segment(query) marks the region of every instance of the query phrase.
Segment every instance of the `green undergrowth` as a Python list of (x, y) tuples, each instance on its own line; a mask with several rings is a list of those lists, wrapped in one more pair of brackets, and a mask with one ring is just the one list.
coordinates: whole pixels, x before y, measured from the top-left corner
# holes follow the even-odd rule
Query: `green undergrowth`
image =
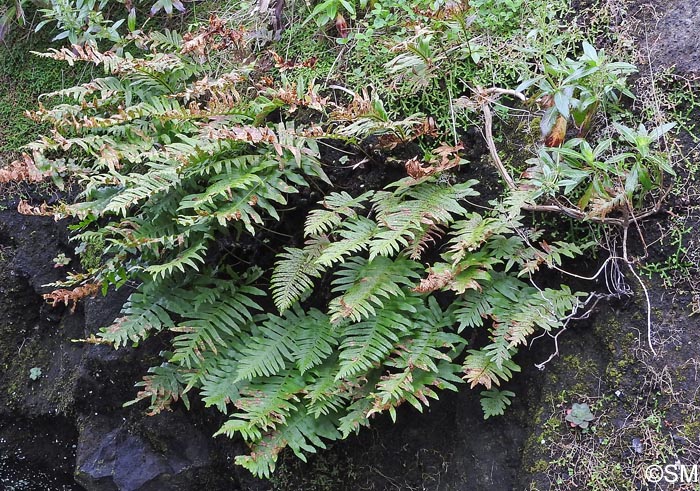
[(0, 85), (3, 89), (0, 93), (0, 153), (15, 152), (36, 138), (46, 128), (34, 123), (25, 116), (25, 111), (36, 109), (38, 95), (73, 85), (79, 78), (79, 73), (57, 60), (41, 59), (30, 54), (31, 50), (42, 51), (51, 46), (49, 32), (33, 33), (26, 29), (14, 29), (0, 45)]
[[(635, 120), (624, 104), (635, 98), (626, 83), (636, 67), (588, 41), (591, 35), (575, 25), (565, 2), (386, 2), (328, 0), (309, 5), (297, 1), (279, 17), (287, 29), (275, 32), (276, 21), (247, 2), (219, 3), (217, 17), (198, 5), (196, 21), (183, 31), (133, 31), (111, 52), (89, 45), (52, 49), (41, 58), (96, 68), (94, 80), (45, 95), (46, 104), (31, 114), (39, 129), (50, 128), (26, 148), (32, 153), (13, 172), (81, 182), (81, 192), (71, 203), (25, 209), (27, 213), (72, 217), (73, 239), (85, 270), (72, 272), (46, 299), (68, 305), (112, 287), (132, 290), (119, 318), (83, 341), (123, 347), (161, 335), (170, 346), (141, 382), (134, 402), (147, 401), (151, 415), (197, 398), (229, 418), (216, 434), (245, 439), (251, 451), (235, 460), (258, 476), (269, 476), (285, 447), (302, 459), (334, 440), (349, 437), (384, 412), (396, 420), (405, 402), (421, 411), (444, 391), (468, 386), (479, 391), (485, 419), (504, 415), (514, 396), (507, 383), (521, 370), (514, 357), (535, 336), (557, 333), (599, 300), (628, 294), (618, 274), (611, 292), (575, 291), (563, 270), (574, 258), (603, 254), (602, 237), (613, 236), (659, 196), (661, 183), (674, 174), (670, 152), (663, 148), (673, 124)], [(465, 155), (482, 136), (491, 144), (488, 193)], [(524, 145), (505, 145), (502, 131), (521, 127)], [(576, 220), (567, 232), (553, 230), (550, 213)], [(618, 265), (623, 252), (608, 248), (607, 264)], [(378, 169), (386, 185), (378, 186), (364, 172)], [(239, 253), (262, 247), (269, 251), (250, 258)], [(591, 241), (590, 222), (603, 229)]]

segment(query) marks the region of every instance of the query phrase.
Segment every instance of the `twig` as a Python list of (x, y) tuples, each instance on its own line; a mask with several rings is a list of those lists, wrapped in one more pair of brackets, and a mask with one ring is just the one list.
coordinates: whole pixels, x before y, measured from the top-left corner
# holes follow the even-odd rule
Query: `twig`
[[(500, 159), (493, 137), (493, 117), (490, 104), (502, 95), (514, 95), (522, 100), (526, 100), (522, 93), (512, 90), (496, 88), (484, 89), (477, 87), (477, 96), (480, 100), (480, 106), (484, 116), (484, 136), (493, 162), (509, 189), (515, 190), (516, 186), (512, 177)], [(497, 96), (494, 98), (490, 97), (492, 94)]]

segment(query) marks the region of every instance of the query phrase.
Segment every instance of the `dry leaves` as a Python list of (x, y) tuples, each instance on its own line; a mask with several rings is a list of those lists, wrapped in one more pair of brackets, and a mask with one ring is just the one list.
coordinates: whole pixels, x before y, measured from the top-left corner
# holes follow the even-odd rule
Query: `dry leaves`
[(67, 289), (59, 289), (43, 295), (43, 298), (54, 307), (61, 303), (71, 307), (71, 312), (74, 312), (78, 301), (89, 296), (94, 297), (100, 290), (101, 285), (98, 283), (89, 283), (75, 288), (71, 290)]
[(447, 270), (437, 273), (430, 269), (429, 275), (426, 278), (422, 279), (419, 285), (411, 290), (418, 293), (429, 293), (441, 289), (449, 284), (453, 281), (454, 277), (451, 271)]
[(414, 179), (417, 179), (435, 174), (457, 166), (461, 163), (461, 158), (456, 154), (465, 147), (460, 143), (456, 146), (451, 146), (444, 143), (433, 151), (440, 158), (439, 162), (435, 159), (425, 165), (416, 158), (411, 159), (405, 163), (405, 168), (408, 175)]
[(53, 217), (54, 215), (53, 209), (45, 203), (43, 203), (39, 206), (33, 207), (28, 202), (24, 200), (20, 200), (18, 204), (17, 208), (17, 212), (23, 215), (34, 216), (49, 216)]
[(39, 171), (30, 156), (25, 154), (22, 158), (22, 160), (17, 160), (11, 163), (6, 167), (0, 169), (0, 183), (19, 182), (23, 181), (34, 182), (38, 182), (43, 180), (50, 175), (50, 173)]

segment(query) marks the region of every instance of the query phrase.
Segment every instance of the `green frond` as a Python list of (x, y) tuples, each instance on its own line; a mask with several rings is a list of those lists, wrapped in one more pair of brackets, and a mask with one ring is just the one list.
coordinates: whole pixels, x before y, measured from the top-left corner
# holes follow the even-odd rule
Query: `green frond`
[(155, 196), (166, 191), (178, 183), (178, 177), (173, 169), (158, 169), (152, 174), (131, 174), (124, 182), (125, 188), (112, 196), (108, 205), (104, 209), (103, 213), (114, 212), (122, 216), (126, 216), (129, 209), (137, 203)]
[(491, 390), (482, 391), (480, 401), (482, 409), (484, 413), (484, 419), (487, 419), (491, 417), (503, 415), (505, 410), (511, 403), (511, 398), (515, 397), (515, 393), (508, 391), (503, 391), (496, 389), (489, 389)]
[(224, 414), (228, 414), (228, 406), (239, 398), (241, 388), (245, 386), (246, 382), (235, 382), (236, 375), (238, 368), (234, 359), (228, 354), (222, 354), (215, 368), (208, 371), (203, 377), (202, 381), (201, 396), (206, 407), (215, 406), (218, 410)]
[(335, 328), (331, 323), (327, 315), (315, 309), (310, 309), (307, 313), (304, 322), (304, 328), (299, 331), (296, 338), (296, 349), (294, 353), (294, 361), (297, 369), (303, 374), (313, 368), (322, 364), (333, 352), (338, 343), (338, 334)]
[(253, 441), (261, 439), (262, 435), (286, 424), (287, 419), (299, 409), (300, 391), (304, 388), (305, 384), (302, 377), (289, 373), (284, 376), (277, 376), (254, 382), (249, 383), (240, 390), (240, 397), (233, 403), (239, 412), (233, 413), (231, 419), (214, 435), (225, 434), (232, 437), (234, 433), (238, 433), (247, 441)]
[(369, 241), (378, 228), (375, 222), (359, 215), (356, 219), (350, 220), (344, 223), (344, 227), (337, 232), (339, 239), (330, 243), (316, 260), (317, 264), (327, 268), (339, 261), (344, 261), (344, 257), (352, 253), (356, 253), (366, 249), (369, 245)]
[(429, 399), (437, 400), (438, 396), (434, 389), (448, 389), (454, 391), (458, 390), (456, 384), (463, 383), (462, 379), (457, 375), (461, 370), (461, 366), (444, 360), (439, 362), (434, 371), (427, 371), (419, 369), (406, 368), (401, 372), (390, 373), (382, 377), (377, 386), (377, 391), (374, 395), (374, 402), (372, 408), (367, 412), (368, 416), (388, 410), (392, 420), (396, 421), (396, 408), (406, 401), (422, 413), (424, 406), (429, 406)]
[(281, 317), (270, 315), (257, 329), (257, 335), (249, 340), (240, 352), (236, 381), (258, 377), (268, 377), (285, 372), (290, 368), (289, 364), (295, 364), (301, 374), (313, 367), (322, 363), (332, 352), (333, 347), (337, 344), (336, 335), (326, 315), (313, 308), (306, 314), (300, 307), (285, 312)]
[(257, 477), (269, 477), (274, 469), (280, 451), (285, 447), (289, 447), (297, 457), (306, 462), (306, 457), (304, 452), (315, 453), (317, 448), (326, 448), (324, 440), (337, 440), (341, 436), (336, 428), (334, 420), (328, 416), (317, 416), (306, 414), (302, 406), (297, 411), (287, 420), (284, 426), (262, 436), (262, 438), (252, 446), (250, 456), (236, 456), (236, 463), (244, 467)]
[(312, 379), (307, 383), (307, 392), (304, 397), (304, 401), (306, 404), (307, 412), (316, 416), (330, 414), (337, 411), (341, 411), (343, 407), (352, 396), (352, 392), (345, 384), (340, 383), (336, 380), (337, 370), (336, 364), (334, 363), (312, 370)]
[(151, 332), (173, 327), (174, 323), (168, 312), (170, 305), (178, 300), (173, 291), (161, 290), (153, 284), (143, 283), (129, 297), (121, 312), (121, 317), (115, 320), (111, 326), (102, 329), (99, 334), (100, 338), (112, 344), (117, 348), (124, 346), (129, 342), (138, 342), (147, 337)]
[(304, 314), (295, 309), (295, 311), (287, 310), (282, 317), (269, 316), (265, 322), (258, 327), (259, 334), (248, 341), (240, 354), (236, 381), (249, 380), (255, 377), (268, 377), (284, 372), (287, 362), (294, 362), (294, 354), (297, 350), (296, 339), (300, 330), (304, 328), (303, 323), (306, 319)]
[(369, 369), (378, 364), (391, 353), (400, 337), (412, 332), (414, 325), (410, 315), (415, 313), (422, 302), (420, 298), (409, 296), (404, 297), (396, 297), (386, 302), (383, 308), (374, 316), (363, 321), (348, 325), (343, 332), (343, 340), (340, 347), (339, 371), (335, 378), (339, 380), (352, 376)]
[(155, 281), (160, 277), (164, 279), (177, 271), (184, 272), (188, 269), (195, 271), (199, 271), (201, 265), (205, 264), (204, 254), (206, 253), (208, 246), (207, 238), (202, 238), (191, 245), (178, 254), (174, 259), (161, 264), (155, 264), (148, 267), (144, 270), (151, 275)]
[(376, 313), (375, 307), (383, 308), (384, 304), (382, 299), (389, 299), (396, 296), (403, 297), (404, 293), (402, 287), (410, 287), (420, 277), (416, 271), (422, 267), (416, 262), (403, 258), (393, 260), (383, 257), (378, 257), (369, 261), (360, 257), (353, 257), (344, 264), (338, 271), (332, 283), (333, 287), (332, 292), (342, 292), (341, 296), (335, 298), (330, 302), (329, 311), (331, 318), (331, 322), (336, 323), (345, 318), (358, 322)]
[(181, 399), (188, 410), (190, 405), (184, 386), (182, 375), (176, 367), (168, 363), (163, 363), (161, 366), (153, 367), (148, 370), (149, 375), (144, 376), (143, 380), (135, 385), (144, 388), (139, 391), (135, 399), (124, 404), (124, 406), (128, 406), (145, 399), (150, 399), (149, 412), (153, 415), (170, 408), (171, 404)]
[[(180, 333), (173, 339), (172, 344), (175, 349), (171, 361), (178, 363), (188, 368), (196, 368), (203, 353), (210, 351), (217, 354), (220, 349), (227, 347), (236, 334), (242, 332), (247, 324), (253, 320), (253, 311), (262, 309), (259, 305), (249, 297), (249, 294), (242, 289), (221, 295), (215, 303), (203, 305), (195, 309), (186, 311), (185, 318), (177, 327), (170, 330)], [(261, 291), (255, 289), (255, 294), (260, 295)]]
[(500, 367), (492, 360), (488, 353), (477, 350), (468, 350), (469, 355), (466, 358), (463, 364), (464, 377), (473, 389), (476, 385), (482, 385), (488, 389), (494, 385), (499, 386), (501, 382), (510, 380), (513, 372), (519, 372), (520, 368), (512, 359), (512, 355), (503, 361)]
[(479, 195), (471, 187), (477, 182), (473, 180), (452, 186), (438, 185), (430, 179), (405, 189), (399, 189), (393, 193), (383, 192), (376, 193), (373, 199), (377, 215), (376, 220), (382, 226), (372, 239), (370, 246), (370, 259), (379, 256), (390, 256), (407, 247), (419, 237), (424, 236), (424, 225), (439, 226), (451, 223), (455, 217), (465, 215), (468, 211), (458, 202), (465, 197)]
[(321, 252), (321, 247), (307, 247), (303, 249), (287, 247), (284, 252), (278, 254), (278, 260), (275, 265), (271, 280), (271, 287), (274, 303), (281, 313), (288, 309), (298, 301), (308, 291), (313, 287), (313, 279), (321, 276), (321, 268), (315, 262)]
[(312, 210), (308, 215), (306, 221), (304, 231), (305, 236), (318, 235), (328, 233), (334, 230), (342, 221), (345, 217), (354, 219), (357, 215), (356, 209), (362, 209), (365, 207), (364, 203), (374, 195), (372, 191), (366, 192), (354, 198), (346, 192), (331, 193), (323, 199), (320, 203), (325, 209)]

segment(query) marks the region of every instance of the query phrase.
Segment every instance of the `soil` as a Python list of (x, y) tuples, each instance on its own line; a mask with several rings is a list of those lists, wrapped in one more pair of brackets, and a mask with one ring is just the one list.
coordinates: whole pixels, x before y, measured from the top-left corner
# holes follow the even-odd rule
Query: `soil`
[[(409, 407), (400, 409), (397, 423), (380, 416), (370, 428), (311, 457), (305, 464), (288, 452), (281, 454), (279, 469), (270, 481), (257, 480), (231, 463), (243, 449), (242, 442), (208, 438), (219, 427), (221, 416), (193, 401), (193, 411), (176, 410), (150, 419), (139, 406), (121, 407), (135, 392), (133, 385), (157, 359), (161, 341), (150, 341), (135, 349), (115, 350), (70, 342), (113, 320), (129, 291), (112, 292), (107, 297), (89, 300), (75, 311), (47, 306), (40, 295), (64, 274), (52, 261), (60, 253), (71, 255), (65, 223), (14, 213), (15, 202), (0, 203), (0, 276), (0, 490), (154, 490), (158, 489), (263, 490), (433, 490), (660, 489), (643, 482), (642, 468), (652, 462), (700, 463), (700, 353), (695, 336), (700, 293), (693, 279), (700, 257), (700, 245), (693, 231), (700, 229), (700, 188), (686, 172), (687, 187), (682, 196), (671, 195), (665, 208), (630, 238), (632, 255), (649, 254), (648, 263), (665, 260), (676, 247), (666, 235), (671, 220), (682, 219), (683, 227), (692, 231), (681, 239), (686, 258), (694, 262), (686, 276), (673, 277), (670, 287), (658, 276), (644, 279), (652, 310), (652, 342), (656, 355), (648, 348), (645, 295), (640, 283), (627, 271), (626, 280), (634, 295), (602, 303), (591, 317), (577, 323), (559, 338), (559, 354), (541, 372), (534, 365), (547, 359), (555, 348), (551, 338), (538, 339), (518, 360), (524, 372), (504, 388), (518, 394), (506, 417), (483, 420), (477, 392), (444, 393), (421, 414)], [(675, 73), (690, 80), (700, 69), (697, 23), (700, 11), (694, 0), (662, 2), (628, 2), (626, 20), (634, 29), (649, 71), (675, 67)], [(376, 154), (355, 168), (364, 155), (342, 163), (341, 154), (327, 148), (324, 155), (332, 180), (352, 193), (379, 187), (398, 177), (402, 170)], [(483, 196), (500, 186), (494, 172), (478, 157), (485, 152), (475, 135), (465, 135), (471, 149), (469, 175), (480, 177)], [(596, 417), (596, 432), (585, 432), (564, 422), (565, 412), (574, 403), (589, 403)], [(254, 254), (263, 265), (272, 260), (255, 243), (241, 245), (240, 255)], [(318, 200), (317, 190), (294, 198), (293, 206), (303, 207)], [(679, 141), (689, 155), (696, 145), (693, 136), (686, 134)], [(42, 369), (37, 381), (30, 377), (31, 368)], [(291, 217), (284, 225), (292, 231), (298, 221)], [(591, 270), (590, 265), (579, 264), (581, 274)]]

